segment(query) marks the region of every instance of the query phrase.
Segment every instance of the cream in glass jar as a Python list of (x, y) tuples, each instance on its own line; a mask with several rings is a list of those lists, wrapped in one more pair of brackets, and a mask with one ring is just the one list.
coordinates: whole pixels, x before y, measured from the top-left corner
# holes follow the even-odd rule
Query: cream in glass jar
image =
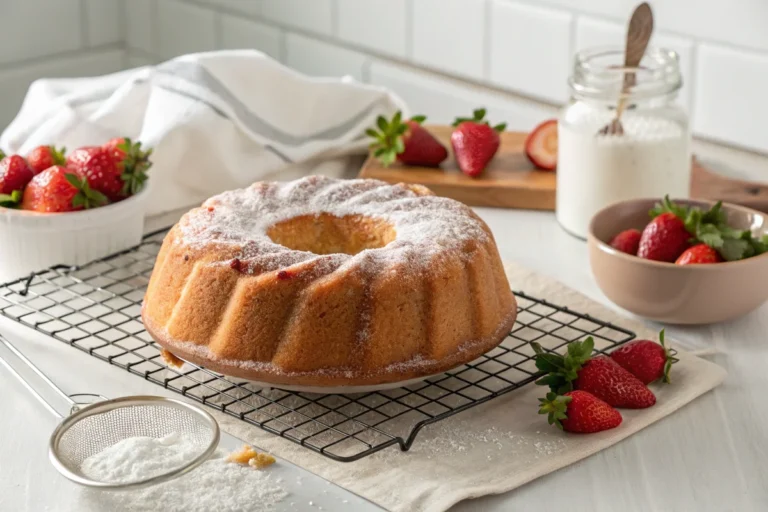
[[(559, 223), (569, 232), (581, 238), (586, 237), (590, 219), (598, 210), (616, 201), (644, 197), (662, 197), (667, 194), (674, 198), (688, 197), (690, 186), (690, 136), (687, 114), (675, 101), (682, 83), (677, 54), (669, 50), (649, 49), (638, 68), (627, 69), (622, 67), (623, 49), (602, 48), (583, 51), (576, 55), (573, 73), (570, 79), (571, 100), (561, 113), (558, 125), (558, 153), (556, 215)], [(600, 130), (615, 117), (616, 107), (622, 94), (626, 94), (627, 106), (621, 118), (624, 134), (599, 134)], [(625, 72), (635, 73), (634, 85), (622, 93)]]

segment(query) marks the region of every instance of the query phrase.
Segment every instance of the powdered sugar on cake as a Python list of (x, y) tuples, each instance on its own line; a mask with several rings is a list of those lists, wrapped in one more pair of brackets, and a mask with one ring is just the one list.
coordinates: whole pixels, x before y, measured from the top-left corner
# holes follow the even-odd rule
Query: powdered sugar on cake
[[(420, 265), (434, 264), (433, 256), (447, 249), (455, 249), (459, 254), (469, 240), (485, 241), (488, 236), (481, 221), (472, 215), (468, 207), (454, 200), (432, 196), (421, 196), (403, 185), (392, 185), (376, 180), (338, 180), (316, 176), (311, 176), (292, 182), (261, 182), (247, 188), (223, 193), (208, 200), (201, 207), (188, 212), (180, 222), (181, 242), (191, 247), (203, 247), (211, 243), (233, 245), (239, 248), (238, 258), (246, 265), (245, 270), (256, 268), (266, 271), (282, 269), (310, 260), (320, 264), (326, 272), (331, 272), (345, 264), (361, 262), (368, 258)], [(396, 231), (395, 239), (383, 248), (367, 249), (355, 255), (339, 254), (322, 255), (289, 249), (271, 240), (266, 230), (278, 223), (295, 217), (324, 214), (337, 216), (360, 215), (386, 220)], [(419, 256), (415, 258), (406, 258), (407, 254)]]

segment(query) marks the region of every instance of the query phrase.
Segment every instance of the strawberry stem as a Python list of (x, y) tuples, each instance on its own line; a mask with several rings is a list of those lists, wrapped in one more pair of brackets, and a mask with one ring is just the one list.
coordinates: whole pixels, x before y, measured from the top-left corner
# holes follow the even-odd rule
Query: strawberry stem
[(535, 360), (536, 368), (546, 374), (534, 383), (549, 386), (552, 392), (562, 394), (573, 390), (573, 383), (578, 377), (578, 372), (591, 357), (594, 347), (594, 340), (591, 336), (583, 341), (575, 341), (568, 344), (567, 351), (565, 355), (544, 351), (538, 343), (530, 342), (536, 355)]
[(548, 392), (545, 398), (538, 398), (540, 404), (538, 414), (548, 414), (548, 423), (556, 426), (562, 430), (563, 428), (561, 421), (567, 419), (567, 408), (568, 404), (572, 399), (571, 397), (563, 396), (553, 392)]
[(120, 177), (124, 183), (121, 192), (122, 196), (131, 196), (136, 194), (142, 189), (144, 184), (148, 178), (147, 172), (152, 165), (149, 158), (152, 153), (152, 149), (143, 151), (141, 147), (141, 142), (133, 143), (128, 137), (122, 143), (117, 145), (117, 149), (120, 149), (125, 155), (122, 163), (123, 167), (123, 171)]
[(108, 200), (106, 196), (100, 192), (92, 189), (85, 177), (81, 178), (75, 174), (71, 173), (65, 173), (65, 179), (78, 190), (77, 194), (72, 198), (72, 206), (87, 209), (95, 208), (107, 204)]
[[(398, 155), (402, 154), (405, 150), (405, 144), (404, 135), (407, 131), (409, 127), (407, 123), (402, 121), (402, 112), (398, 111), (394, 115), (391, 121), (387, 121), (383, 116), (379, 116), (376, 121), (378, 131), (372, 128), (366, 129), (365, 134), (374, 140), (368, 147), (375, 152), (373, 154), (384, 166), (388, 166), (396, 161)], [(408, 121), (421, 124), (426, 120), (426, 116), (418, 115), (413, 117)]]
[(8, 194), (0, 194), (0, 206), (7, 208), (13, 208), (17, 207), (20, 203), (22, 198), (22, 190), (15, 190)]
[(663, 379), (663, 383), (671, 383), (670, 374), (671, 369), (673, 364), (679, 362), (679, 359), (674, 356), (678, 353), (674, 349), (668, 348), (665, 344), (665, 330), (661, 329), (659, 336), (660, 343), (664, 350), (665, 354), (665, 361)]

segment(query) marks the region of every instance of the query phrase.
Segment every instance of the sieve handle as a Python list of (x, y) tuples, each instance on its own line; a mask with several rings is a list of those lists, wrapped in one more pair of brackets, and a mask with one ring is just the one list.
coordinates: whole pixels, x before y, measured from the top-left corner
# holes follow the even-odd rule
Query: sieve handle
[(72, 399), (57, 386), (36, 366), (9, 341), (0, 334), (0, 360), (22, 383), (49, 411), (59, 418), (69, 416), (76, 404)]

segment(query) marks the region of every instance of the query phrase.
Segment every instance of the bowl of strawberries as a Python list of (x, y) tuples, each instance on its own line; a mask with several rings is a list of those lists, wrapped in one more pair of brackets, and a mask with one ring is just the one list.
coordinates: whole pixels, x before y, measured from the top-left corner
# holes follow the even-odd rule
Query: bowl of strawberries
[(609, 299), (621, 307), (640, 316), (661, 322), (677, 324), (705, 324), (731, 320), (753, 311), (768, 299), (768, 215), (742, 206), (703, 200), (671, 200), (667, 197), (663, 199), (641, 199), (618, 202), (601, 210), (592, 219), (587, 237), (590, 265), (597, 284)]
[(151, 150), (144, 150), (139, 143), (126, 138), (115, 138), (100, 146), (81, 147), (69, 153), (53, 146), (39, 146), (24, 156), (16, 154), (0, 155), (0, 236), (5, 241), (0, 246), (0, 283), (58, 264), (78, 265), (139, 244), (143, 233), (144, 211), (149, 192), (148, 170), (151, 166)]

